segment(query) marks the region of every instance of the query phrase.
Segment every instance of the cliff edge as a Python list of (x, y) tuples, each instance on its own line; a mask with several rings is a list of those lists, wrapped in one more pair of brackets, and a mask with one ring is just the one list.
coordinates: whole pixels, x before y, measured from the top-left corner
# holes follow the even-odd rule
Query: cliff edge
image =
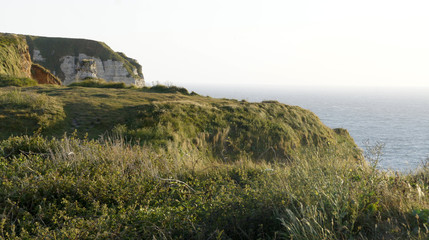
[(10, 76), (32, 78), (43, 84), (62, 84), (67, 85), (88, 78), (97, 78), (104, 79), (109, 82), (123, 82), (127, 84), (132, 84), (140, 87), (144, 86), (144, 79), (142, 71), (142, 66), (134, 59), (128, 57), (123, 53), (115, 52), (104, 43), (85, 39), (57, 38), (24, 35), (4, 33), (0, 33), (0, 74)]
[[(82, 39), (60, 38), (56, 38), (33, 36), (26, 36), (27, 43), (29, 47), (29, 51), (33, 62), (37, 63), (50, 70), (55, 75), (59, 77), (65, 85), (84, 79), (87, 77), (104, 79), (109, 82), (123, 82), (127, 84), (133, 84), (137, 86), (144, 86), (144, 79), (141, 65), (135, 60), (127, 57), (122, 53), (115, 52), (109, 47), (105, 43), (91, 40)], [(88, 66), (88, 62), (93, 65)]]

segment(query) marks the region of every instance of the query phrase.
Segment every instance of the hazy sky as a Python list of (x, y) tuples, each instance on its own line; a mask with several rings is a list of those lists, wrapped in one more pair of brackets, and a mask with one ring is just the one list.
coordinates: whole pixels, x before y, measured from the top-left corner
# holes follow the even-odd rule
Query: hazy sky
[(7, 32), (45, 36), (83, 38), (103, 41), (116, 51), (121, 51), (138, 60), (142, 66), (146, 81), (150, 83), (156, 81), (184, 86), (199, 84), (220, 85), (234, 84), (254, 86), (268, 85), (277, 86), (301, 85), (334, 86), (429, 86), (429, 1), (361, 0), (357, 1), (341, 0), (210, 0), (75, 0), (71, 1), (51, 0), (2, 0), (0, 12), (0, 32)]

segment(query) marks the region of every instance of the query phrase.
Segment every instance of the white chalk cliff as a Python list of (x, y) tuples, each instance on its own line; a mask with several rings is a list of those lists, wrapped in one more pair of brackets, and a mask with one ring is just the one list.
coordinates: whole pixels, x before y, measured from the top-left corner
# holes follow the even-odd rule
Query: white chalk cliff
[[(131, 76), (125, 67), (123, 63), (119, 61), (109, 60), (103, 61), (99, 58), (90, 56), (81, 53), (77, 56), (63, 56), (60, 60), (60, 66), (61, 70), (64, 74), (63, 84), (67, 85), (73, 82), (78, 81), (84, 79), (88, 77), (93, 78), (101, 78), (107, 81), (119, 82), (123, 82), (127, 84), (133, 84), (137, 86), (144, 86), (144, 78), (135, 77)], [(137, 69), (132, 69), (133, 73), (137, 73)]]

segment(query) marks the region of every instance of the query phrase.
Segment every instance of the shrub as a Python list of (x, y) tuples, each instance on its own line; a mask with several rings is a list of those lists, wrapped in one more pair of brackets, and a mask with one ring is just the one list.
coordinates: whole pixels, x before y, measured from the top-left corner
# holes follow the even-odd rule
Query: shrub
[(37, 81), (29, 78), (22, 78), (6, 75), (0, 75), (0, 87), (12, 86), (21, 87), (29, 86), (33, 86), (37, 85)]
[[(427, 205), (428, 195), (419, 195), (418, 190), (427, 192), (427, 185), (422, 190), (413, 182), (408, 183), (413, 176), (389, 176), (371, 167), (366, 167), (342, 154), (338, 154), (335, 148), (323, 149), (330, 154), (323, 157), (318, 150), (302, 153), (300, 160), (289, 164), (254, 162), (245, 158), (233, 163), (226, 163), (209, 157), (197, 149), (184, 150), (179, 148), (172, 148), (162, 151), (146, 146), (133, 145), (121, 139), (80, 140), (73, 137), (59, 140), (48, 140), (38, 136), (29, 137), (23, 136), (0, 141), (0, 238), (5, 239), (112, 239), (310, 239), (428, 239), (427, 229), (429, 212)], [(118, 125), (119, 132), (125, 127)], [(421, 181), (416, 175), (414, 181)]]
[(21, 136), (11, 137), (5, 140), (0, 142), (0, 157), (10, 158), (18, 155), (22, 153), (33, 154), (44, 154), (49, 153), (53, 149), (56, 142), (54, 141), (50, 141), (40, 136), (29, 136), (25, 135)]
[[(180, 93), (186, 95), (190, 95), (187, 89), (182, 87), (172, 86), (168, 86), (160, 84), (158, 84), (149, 88), (147, 87), (142, 89), (144, 90), (144, 91), (160, 93)], [(197, 95), (194, 91), (192, 94), (193, 95)]]

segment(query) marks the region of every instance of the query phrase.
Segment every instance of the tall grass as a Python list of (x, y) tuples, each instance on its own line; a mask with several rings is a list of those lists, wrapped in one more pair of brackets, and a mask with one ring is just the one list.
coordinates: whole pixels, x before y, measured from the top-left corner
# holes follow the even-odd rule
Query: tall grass
[(139, 239), (401, 239), (408, 238), (423, 239), (428, 236), (426, 228), (428, 223), (427, 188), (428, 183), (424, 177), (427, 173), (408, 175), (390, 175), (350, 158), (348, 154), (336, 148), (316, 149), (302, 154), (298, 160), (291, 163), (252, 161), (245, 157), (238, 161), (230, 162), (207, 156), (203, 150), (197, 148), (184, 150), (172, 145), (162, 149), (134, 145), (120, 138), (108, 138), (96, 140), (77, 139), (73, 136), (50, 140), (36, 136), (32, 137), (15, 137), (0, 142), (0, 213), (0, 237), (4, 239), (28, 238), (51, 239), (94, 239), (98, 238)]
[[(308, 156), (302, 158), (295, 163), (289, 174), (296, 181), (283, 183), (291, 194), (290, 205), (286, 207), (283, 215), (280, 219), (284, 228), (282, 235), (289, 239), (347, 239), (351, 238), (364, 239), (402, 239), (406, 238), (425, 239), (428, 235), (427, 227), (428, 221), (428, 202), (424, 194), (427, 190), (428, 181), (423, 182), (415, 174), (405, 175), (377, 170), (377, 164), (380, 159), (381, 145), (375, 145), (366, 151), (366, 157), (367, 161), (360, 164), (351, 164), (341, 156), (336, 154), (326, 158), (322, 155)], [(419, 220), (419, 215), (424, 216), (424, 221)]]
[(44, 94), (40, 94), (28, 92), (23, 92), (19, 89), (13, 89), (8, 91), (0, 92), (0, 130), (1, 128), (0, 137), (4, 138), (14, 132), (18, 132), (25, 133), (26, 129), (30, 133), (34, 131), (40, 132), (47, 128), (52, 127), (65, 118), (65, 114), (62, 103), (54, 97), (50, 97)]
[(37, 81), (33, 79), (28, 78), (24, 78), (6, 75), (1, 75), (0, 73), (0, 87), (12, 86), (21, 87), (29, 86), (33, 86), (37, 85)]

